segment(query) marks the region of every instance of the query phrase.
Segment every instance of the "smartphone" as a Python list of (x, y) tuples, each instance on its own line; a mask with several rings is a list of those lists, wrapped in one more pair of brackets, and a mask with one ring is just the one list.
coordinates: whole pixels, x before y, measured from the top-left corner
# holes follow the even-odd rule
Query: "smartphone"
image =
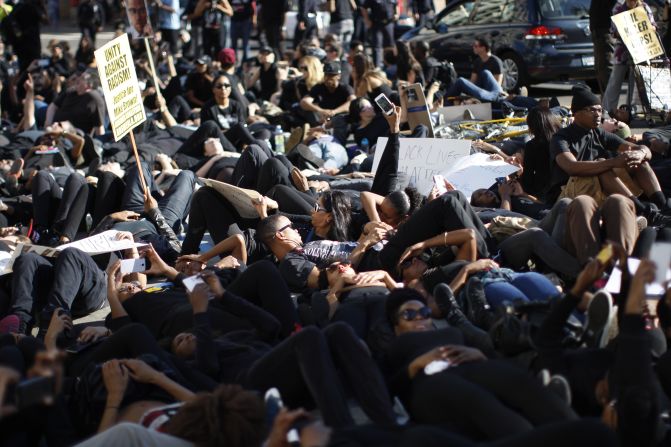
[(38, 377), (23, 381), (16, 385), (15, 390), (15, 405), (19, 410), (34, 406), (47, 404), (54, 401), (55, 388), (53, 377)]
[(121, 261), (120, 271), (122, 275), (125, 275), (136, 272), (143, 272), (147, 270), (147, 264), (145, 258), (137, 258), (135, 259), (125, 259)]
[(655, 263), (657, 268), (656, 269), (655, 282), (660, 283), (664, 283), (667, 279), (667, 273), (671, 264), (671, 243), (665, 242), (657, 242), (652, 245), (649, 256), (649, 259)]
[(434, 175), (433, 178), (433, 182), (439, 195), (441, 195), (447, 192), (448, 192), (446, 187), (445, 184), (445, 180), (443, 176), (441, 175)]
[(199, 284), (205, 284), (204, 280), (201, 278), (199, 274), (197, 274), (183, 279), (183, 284), (189, 293), (192, 292), (195, 287)]
[(602, 265), (606, 265), (612, 258), (614, 255), (614, 253), (612, 245), (608, 244), (599, 252), (596, 258)]
[(385, 115), (390, 115), (394, 113), (395, 107), (394, 105), (383, 92), (375, 98), (376, 105), (377, 104)]
[(43, 58), (38, 60), (38, 67), (43, 68), (45, 68), (49, 66), (50, 64), (50, 59), (46, 58)]

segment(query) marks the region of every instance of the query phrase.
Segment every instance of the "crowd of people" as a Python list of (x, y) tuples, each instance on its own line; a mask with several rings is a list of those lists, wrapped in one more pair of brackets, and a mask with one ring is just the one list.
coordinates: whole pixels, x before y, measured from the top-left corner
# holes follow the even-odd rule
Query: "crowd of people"
[[(280, 46), (284, 1), (193, 1), (182, 14), (178, 2), (127, 2), (129, 15), (152, 18), (153, 38), (130, 41), (147, 120), (134, 129), (136, 149), (127, 138), (114, 141), (93, 54), (100, 25), (115, 12), (92, 0), (83, 0), (78, 17), (83, 37), (75, 55), (65, 42), (50, 41), (45, 55), (31, 37), (46, 9), (38, 0), (24, 0), (2, 19), (5, 41), (0, 61), (2, 126), (0, 132), (0, 406), (1, 445), (162, 446), (566, 446), (660, 446), (669, 444), (668, 398), (671, 394), (671, 289), (649, 302), (648, 288), (668, 266), (647, 259), (658, 243), (671, 241), (670, 127), (661, 127), (636, 136), (624, 121), (629, 120), (583, 84), (575, 85), (569, 105), (503, 89), (503, 65), (486, 37), (474, 38), (471, 78), (458, 78), (422, 44), (392, 42), (398, 4), (389, 0), (328, 0), (332, 27), (323, 39), (316, 37), (316, 2), (300, 0), (294, 48)], [(423, 195), (400, 168), (402, 140), (431, 137), (433, 123), (409, 126), (409, 86), (419, 83), (436, 126), (442, 106), (490, 102), (496, 113), (525, 115), (530, 134), (498, 143), (473, 140), (470, 151), (487, 153), (514, 166), (515, 173), (467, 196), (445, 178)], [(102, 253), (67, 244), (108, 233), (127, 249)], [(427, 22), (432, 10), (431, 2), (411, 2), (417, 23)], [(249, 190), (253, 198), (225, 195), (217, 182)], [(255, 57), (249, 42), (253, 24), (264, 32)], [(230, 47), (224, 43), (223, 16), (230, 16)], [(393, 105), (386, 113), (374, 100), (383, 93)], [(186, 17), (194, 31), (188, 43), (181, 22)], [(619, 287), (604, 289), (611, 276), (619, 276)], [(144, 33), (119, 25), (116, 33)]]

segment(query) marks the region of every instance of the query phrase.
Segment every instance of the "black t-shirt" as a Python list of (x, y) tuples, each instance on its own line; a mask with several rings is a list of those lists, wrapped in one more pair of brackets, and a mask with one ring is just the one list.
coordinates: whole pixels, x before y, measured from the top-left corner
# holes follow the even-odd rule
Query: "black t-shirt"
[(397, 2), (396, 0), (364, 0), (363, 7), (370, 10), (370, 18), (374, 25), (378, 23), (383, 24), (387, 24), (392, 20), (395, 13)]
[(376, 115), (374, 119), (365, 127), (359, 127), (354, 132), (354, 137), (357, 144), (360, 148), (362, 145), (362, 141), (365, 137), (368, 139), (369, 147), (371, 147), (377, 143), (378, 137), (384, 137), (389, 135), (389, 126), (383, 115)]
[(106, 110), (104, 101), (102, 95), (96, 90), (92, 90), (82, 95), (80, 95), (75, 92), (61, 94), (54, 100), (54, 104), (59, 107), (54, 115), (54, 122), (63, 121), (69, 121), (76, 127), (88, 134), (91, 130), (104, 124)]
[(195, 72), (189, 73), (185, 82), (185, 91), (192, 90), (196, 98), (204, 102), (209, 100), (212, 96), (212, 83), (204, 74)]
[(586, 129), (574, 123), (558, 131), (553, 137), (550, 143), (551, 175), (550, 190), (548, 194), (548, 203), (554, 203), (559, 195), (562, 186), (568, 182), (569, 175), (557, 165), (556, 158), (559, 154), (569, 152), (573, 154), (578, 161), (594, 161), (600, 158), (608, 159), (614, 157), (619, 146), (627, 142), (616, 135), (605, 131), (601, 128)]
[(279, 266), (280, 273), (287, 284), (291, 292), (298, 293), (302, 293), (308, 290), (307, 280), (311, 272), (316, 266), (316, 264), (312, 262), (302, 252), (294, 251), (285, 255), (285, 257), (280, 261)]
[(261, 0), (261, 8), (260, 17), (264, 22), (269, 23), (275, 23), (284, 21), (284, 15), (288, 8), (287, 0)]
[(352, 10), (350, 0), (335, 0), (335, 10), (331, 13), (330, 18), (331, 23), (337, 23), (341, 21), (353, 18)]
[(540, 200), (544, 201), (549, 188), (548, 179), (551, 179), (551, 163), (549, 149), (549, 143), (544, 143), (534, 138), (526, 143), (524, 151), (524, 168), (523, 173), (520, 179), (520, 183), (526, 192), (536, 197)]
[(202, 24), (203, 28), (217, 30), (221, 28), (225, 15), (220, 9), (216, 8), (215, 4), (212, 2), (212, 6), (208, 8), (203, 12), (202, 19)]
[(201, 110), (201, 123), (211, 119), (216, 122), (222, 130), (226, 131), (236, 124), (244, 124), (245, 122), (244, 109), (240, 103), (232, 99), (229, 99), (229, 105), (224, 108), (218, 106), (214, 100), (207, 101)]
[(252, 4), (252, 0), (230, 0), (230, 4), (233, 10), (233, 15), (231, 18), (232, 21), (240, 21), (248, 19), (252, 17), (254, 10)]
[(322, 82), (314, 86), (310, 91), (310, 96), (314, 99), (314, 103), (320, 107), (327, 110), (335, 109), (345, 103), (350, 96), (354, 94), (353, 89), (349, 86), (341, 84), (331, 93)]
[(262, 66), (260, 69), (260, 76), (259, 78), (261, 87), (261, 91), (260, 93), (261, 99), (270, 100), (271, 96), (279, 89), (278, 73), (278, 69), (277, 64), (273, 63), (266, 71)]
[(494, 55), (491, 55), (486, 61), (482, 61), (481, 57), (476, 57), (473, 62), (473, 72), (478, 74), (483, 70), (488, 70), (495, 76), (503, 73), (503, 65), (501, 59)]

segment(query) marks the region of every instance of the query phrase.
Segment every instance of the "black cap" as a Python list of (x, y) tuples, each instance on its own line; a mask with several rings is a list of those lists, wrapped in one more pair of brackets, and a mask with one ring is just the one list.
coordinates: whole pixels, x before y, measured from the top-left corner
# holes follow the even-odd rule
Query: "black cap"
[(208, 65), (211, 61), (211, 58), (207, 55), (202, 55), (196, 59), (196, 64), (204, 65)]
[(259, 53), (267, 53), (265, 54), (273, 53), (273, 49), (269, 46), (265, 45), (266, 46), (261, 46), (259, 49)]
[(588, 107), (602, 104), (599, 98), (587, 88), (573, 88), (573, 96), (571, 104), (571, 109), (573, 113)]
[(330, 61), (332, 62), (327, 62), (324, 66), (324, 75), (337, 75), (341, 74), (341, 66), (339, 62), (335, 61)]

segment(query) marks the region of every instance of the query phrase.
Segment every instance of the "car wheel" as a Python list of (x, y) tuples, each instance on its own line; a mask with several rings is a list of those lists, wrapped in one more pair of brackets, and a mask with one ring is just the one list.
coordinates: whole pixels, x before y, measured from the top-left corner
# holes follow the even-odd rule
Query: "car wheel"
[(525, 65), (520, 56), (513, 52), (505, 52), (500, 56), (503, 64), (503, 87), (505, 91), (510, 91), (528, 84), (528, 76)]

